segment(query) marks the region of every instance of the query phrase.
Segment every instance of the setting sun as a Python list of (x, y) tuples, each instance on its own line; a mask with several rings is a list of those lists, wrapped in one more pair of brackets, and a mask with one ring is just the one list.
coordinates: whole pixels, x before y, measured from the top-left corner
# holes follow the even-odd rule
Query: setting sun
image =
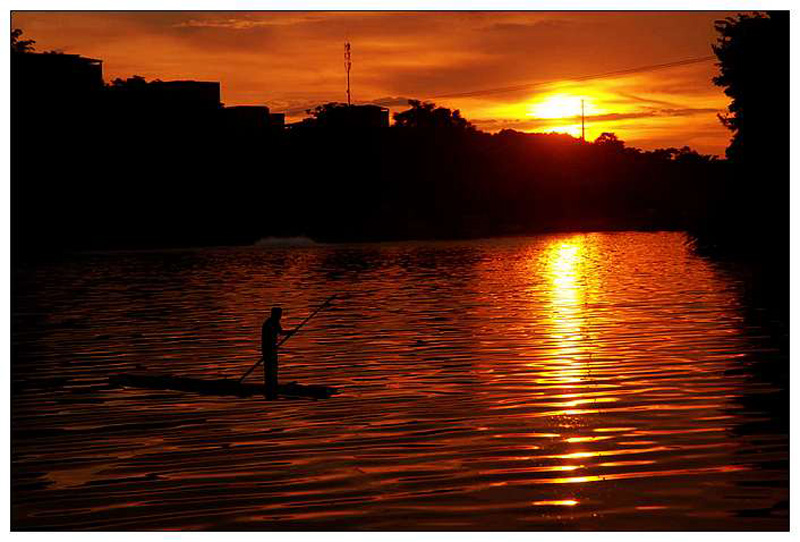
[(604, 109), (598, 106), (598, 94), (607, 99), (614, 96), (600, 88), (591, 88), (591, 96), (583, 96), (575, 92), (561, 92), (549, 94), (528, 103), (526, 107), (526, 116), (539, 124), (537, 131), (546, 132), (566, 133), (575, 137), (581, 137), (581, 114), (585, 115), (586, 121), (587, 137), (597, 132), (599, 128), (595, 122), (595, 116), (605, 113)]
[(530, 104), (528, 111), (528, 116), (536, 118), (557, 119), (570, 119), (580, 116), (581, 112), (581, 98), (577, 96), (561, 94), (555, 94), (546, 97), (544, 100)]

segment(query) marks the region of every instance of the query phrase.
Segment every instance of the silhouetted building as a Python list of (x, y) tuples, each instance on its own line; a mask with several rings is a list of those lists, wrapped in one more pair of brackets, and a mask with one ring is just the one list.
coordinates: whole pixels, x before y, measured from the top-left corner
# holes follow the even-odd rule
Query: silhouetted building
[(281, 129), (285, 127), (285, 113), (270, 113), (270, 126)]
[(92, 115), (97, 103), (98, 96), (104, 88), (102, 66), (102, 61), (71, 54), (41, 53), (11, 53), (11, 82), (13, 109), (12, 131), (24, 130), (28, 134), (36, 133), (39, 137), (58, 137), (71, 136), (79, 128), (78, 122)]
[(313, 116), (291, 125), (292, 129), (306, 129), (315, 127), (339, 129), (366, 129), (389, 128), (389, 108), (373, 105), (349, 105), (342, 103), (331, 102), (317, 107), (309, 112)]
[(40, 105), (46, 106), (54, 101), (61, 102), (102, 90), (104, 84), (103, 80), (102, 61), (73, 54), (41, 53), (12, 53), (12, 79), (15, 90), (21, 93), (14, 98), (22, 98), (29, 104), (37, 100), (48, 101)]
[(285, 122), (285, 118), (284, 114), (272, 114), (267, 106), (233, 106), (223, 108), (223, 113), (226, 132), (229, 135), (233, 135), (241, 137), (263, 137), (283, 130)]
[(124, 84), (116, 84), (108, 87), (107, 105), (120, 114), (137, 116), (144, 115), (148, 117), (156, 115), (162, 118), (173, 118), (177, 116), (194, 115), (205, 115), (218, 112), (221, 108), (220, 99), (220, 83), (216, 82), (181, 81), (154, 81), (149, 83), (141, 81)]
[(26, 152), (17, 155), (17, 165), (29, 165), (43, 158), (36, 154), (37, 149), (47, 148), (49, 161), (54, 159), (54, 147), (65, 149), (71, 144), (86, 143), (86, 137), (96, 126), (99, 97), (104, 93), (102, 61), (73, 54), (14, 52), (11, 56), (12, 137), (19, 150)]
[(151, 95), (151, 99), (158, 102), (160, 106), (168, 108), (197, 111), (217, 111), (221, 106), (220, 100), (221, 92), (221, 86), (218, 82), (182, 81), (156, 81), (148, 84)]
[(103, 98), (103, 117), (110, 131), (122, 129), (139, 133), (135, 137), (153, 137), (168, 136), (182, 139), (204, 137), (208, 137), (220, 127), (222, 106), (220, 102), (220, 82), (179, 81), (160, 81), (146, 82), (140, 78), (133, 78), (124, 83), (116, 82), (108, 87)]
[(354, 127), (375, 128), (384, 128), (389, 126), (389, 109), (387, 108), (375, 105), (361, 105), (359, 106), (351, 106), (350, 111), (350, 122)]
[(328, 117), (327, 121), (330, 126), (353, 128), (385, 128), (389, 126), (389, 109), (387, 108), (375, 105), (351, 105), (353, 106), (332, 109)]

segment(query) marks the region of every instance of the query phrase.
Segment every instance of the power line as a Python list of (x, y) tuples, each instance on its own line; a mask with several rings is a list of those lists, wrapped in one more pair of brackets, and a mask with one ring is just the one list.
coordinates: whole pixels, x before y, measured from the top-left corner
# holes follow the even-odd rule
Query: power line
[(596, 74), (582, 76), (568, 77), (531, 83), (510, 86), (493, 88), (440, 95), (432, 97), (434, 99), (468, 97), (506, 93), (520, 91), (561, 82), (574, 81), (584, 81), (617, 77), (625, 75), (654, 71), (715, 60), (717, 56), (711, 55), (710, 56), (698, 57), (674, 61), (666, 63), (650, 65), (618, 70)]
[[(603, 73), (581, 76), (567, 77), (511, 86), (501, 87), (447, 94), (429, 97), (426, 99), (437, 99), (478, 96), (512, 92), (550, 85), (557, 83), (583, 81), (617, 77), (624, 75), (660, 70), (716, 60), (716, 56), (710, 55), (708, 56), (691, 58), (664, 63), (617, 70)], [(345, 67), (348, 73), (348, 92), (349, 90), (349, 68), (351, 64), (348, 57), (349, 49), (347, 42), (345, 50)], [(287, 114), (301, 113), (314, 106), (310, 105), (288, 110)], [(376, 100), (371, 102), (382, 106), (381, 100)]]

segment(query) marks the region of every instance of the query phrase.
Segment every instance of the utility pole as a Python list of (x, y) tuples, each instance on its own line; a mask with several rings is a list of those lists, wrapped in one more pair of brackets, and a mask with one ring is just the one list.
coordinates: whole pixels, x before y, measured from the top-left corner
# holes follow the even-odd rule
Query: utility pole
[(584, 99), (581, 99), (581, 140), (585, 142), (585, 124), (584, 103)]
[(350, 79), (350, 72), (352, 64), (351, 57), (351, 45), (349, 41), (346, 41), (344, 45), (344, 63), (346, 71), (347, 79), (347, 102), (349, 107), (351, 104)]

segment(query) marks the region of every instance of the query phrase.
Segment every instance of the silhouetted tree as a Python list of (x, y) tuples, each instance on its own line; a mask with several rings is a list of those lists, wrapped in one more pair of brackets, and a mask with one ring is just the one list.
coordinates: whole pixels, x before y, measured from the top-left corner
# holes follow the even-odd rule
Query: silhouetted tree
[(13, 29), (11, 32), (11, 51), (15, 53), (25, 53), (34, 51), (34, 46), (35, 40), (24, 40), (20, 38), (23, 33), (22, 29)]
[(605, 147), (609, 149), (621, 150), (625, 148), (624, 141), (620, 140), (614, 133), (604, 132), (594, 140), (594, 144), (596, 145)]
[(453, 111), (447, 108), (441, 107), (437, 107), (434, 103), (415, 100), (409, 100), (410, 109), (394, 114), (395, 126), (400, 127), (427, 129), (453, 129), (465, 131), (468, 130), (474, 130), (474, 126), (464, 118), (461, 115), (459, 110)]
[(325, 122), (327, 118), (339, 111), (341, 111), (349, 107), (348, 104), (335, 102), (330, 102), (325, 104), (317, 106), (312, 109), (306, 110), (306, 112), (319, 122)]
[(721, 36), (712, 48), (719, 60), (720, 74), (713, 79), (714, 84), (725, 88), (725, 94), (732, 99), (726, 115), (719, 115), (723, 124), (733, 132), (733, 138), (727, 150), (727, 157), (735, 161), (762, 160), (773, 154), (783, 158), (788, 150), (789, 34), (789, 20), (788, 11), (765, 14), (740, 15), (717, 21), (714, 26)]
[[(789, 134), (788, 114), (789, 100), (789, 35), (788, 12), (771, 12), (767, 14), (742, 14), (715, 22), (715, 27), (721, 36), (712, 48), (719, 60), (720, 74), (712, 79), (731, 99), (727, 114), (720, 116), (720, 121), (734, 133), (726, 154), (728, 160), (724, 176), (707, 183), (701, 206), (704, 210), (690, 229), (700, 248), (762, 262), (773, 262), (777, 270), (786, 265), (788, 256)], [(685, 153), (684, 162), (694, 159), (689, 153)]]

